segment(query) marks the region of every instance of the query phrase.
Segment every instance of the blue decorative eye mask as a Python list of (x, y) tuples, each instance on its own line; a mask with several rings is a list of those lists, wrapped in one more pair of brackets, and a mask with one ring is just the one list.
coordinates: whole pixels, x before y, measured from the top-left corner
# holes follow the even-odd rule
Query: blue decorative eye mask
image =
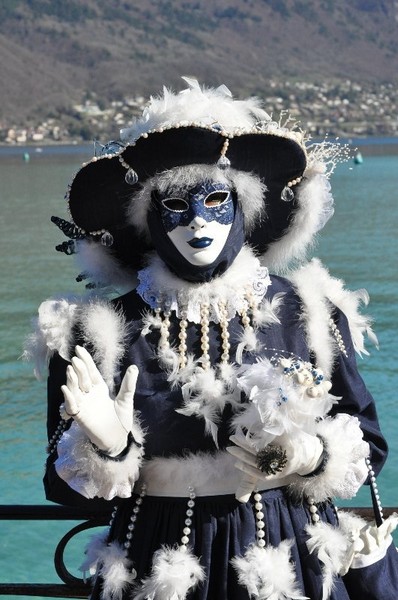
[(197, 216), (201, 217), (208, 222), (213, 221), (227, 225), (233, 222), (235, 213), (234, 194), (227, 184), (213, 181), (208, 181), (187, 189), (182, 189), (177, 192), (175, 191), (171, 194), (166, 191), (165, 193), (153, 192), (153, 198), (155, 206), (159, 212), (167, 234), (178, 226), (187, 226)]

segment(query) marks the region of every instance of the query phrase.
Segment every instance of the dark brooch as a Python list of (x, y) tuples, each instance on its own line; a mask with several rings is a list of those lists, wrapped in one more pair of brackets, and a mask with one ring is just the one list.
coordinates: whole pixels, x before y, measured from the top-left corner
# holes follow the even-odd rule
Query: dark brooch
[(274, 475), (278, 472), (282, 471), (287, 463), (287, 457), (286, 452), (281, 446), (277, 445), (270, 445), (265, 448), (257, 453), (256, 458), (256, 465), (260, 471), (267, 475)]

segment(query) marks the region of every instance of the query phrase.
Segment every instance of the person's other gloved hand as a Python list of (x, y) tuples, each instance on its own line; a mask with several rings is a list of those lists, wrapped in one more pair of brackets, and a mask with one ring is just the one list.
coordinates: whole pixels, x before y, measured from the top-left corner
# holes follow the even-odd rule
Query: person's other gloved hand
[(274, 439), (273, 442), (260, 451), (255, 447), (245, 435), (233, 434), (230, 438), (234, 445), (225, 449), (238, 460), (234, 465), (244, 474), (236, 494), (236, 498), (243, 503), (248, 500), (258, 481), (270, 481), (284, 478), (293, 473), (304, 476), (316, 470), (322, 460), (324, 448), (322, 442), (317, 436), (298, 431), (289, 435), (284, 434)]
[(133, 413), (134, 397), (138, 373), (138, 369), (134, 364), (128, 368), (123, 379), (119, 392), (115, 400), (111, 399), (108, 387), (88, 351), (79, 345), (75, 349), (76, 354), (67, 368), (67, 383), (61, 387), (64, 398), (64, 404), (61, 408), (61, 415), (65, 418), (73, 418), (84, 431), (92, 443), (109, 456), (114, 457), (118, 455), (126, 448), (128, 437), (133, 425)]

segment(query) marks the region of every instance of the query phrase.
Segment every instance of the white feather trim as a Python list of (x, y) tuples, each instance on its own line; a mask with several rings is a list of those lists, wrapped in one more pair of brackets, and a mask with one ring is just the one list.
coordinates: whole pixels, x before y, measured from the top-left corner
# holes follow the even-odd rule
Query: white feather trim
[(262, 327), (274, 324), (279, 324), (278, 312), (283, 302), (284, 297), (286, 293), (276, 293), (271, 300), (264, 298), (262, 302), (258, 307), (253, 309), (253, 322), (256, 327)]
[(237, 346), (236, 353), (236, 362), (241, 365), (243, 361), (243, 353), (244, 351), (253, 353), (259, 350), (260, 346), (254, 329), (250, 327), (251, 328), (244, 328), (239, 337), (239, 342)]
[(301, 318), (304, 324), (306, 332), (308, 346), (315, 353), (316, 359), (316, 363), (324, 372), (329, 377), (331, 376), (334, 360), (337, 353), (337, 347), (336, 342), (332, 335), (329, 322), (332, 308), (327, 298), (327, 291), (324, 285), (324, 272), (326, 272), (319, 263), (320, 269), (314, 268), (317, 263), (313, 262), (299, 269), (289, 277), (297, 290), (302, 302), (302, 314)]
[(359, 314), (359, 309), (361, 305), (367, 306), (369, 299), (368, 292), (364, 289), (353, 291), (344, 289), (344, 283), (340, 280), (330, 276), (326, 269), (321, 265), (320, 261), (316, 259), (312, 261), (318, 274), (317, 276), (330, 301), (338, 307), (347, 317), (351, 336), (355, 350), (359, 355), (364, 354), (368, 354), (364, 344), (364, 336), (367, 335), (372, 343), (377, 346), (377, 339), (371, 327), (372, 321), (371, 317)]
[(350, 553), (351, 543), (340, 529), (329, 524), (320, 521), (315, 525), (306, 525), (306, 531), (309, 537), (306, 543), (310, 554), (314, 553), (318, 558), (322, 564), (323, 588), (323, 593), (322, 600), (328, 600), (333, 587), (334, 578), (339, 574), (346, 570), (347, 556)]
[(162, 319), (158, 314), (154, 314), (148, 310), (143, 313), (142, 318), (142, 326), (141, 335), (144, 337), (149, 334), (153, 330), (159, 330), (162, 325)]
[(187, 382), (189, 382), (194, 375), (195, 371), (198, 367), (198, 360), (191, 354), (187, 354), (186, 359), (186, 366), (182, 367), (177, 370), (173, 370), (168, 372), (168, 380), (171, 385), (172, 389), (182, 385)]
[(154, 554), (151, 575), (143, 580), (142, 585), (136, 591), (133, 596), (134, 600), (184, 600), (189, 592), (193, 590), (199, 583), (205, 579), (204, 569), (200, 566), (198, 558), (194, 556), (190, 549), (184, 546), (180, 546), (175, 548), (163, 547)]
[(76, 311), (78, 307), (78, 302), (60, 298), (57, 300), (48, 300), (42, 303), (38, 310), (38, 316), (35, 320), (35, 332), (28, 337), (24, 345), (24, 349), (23, 358), (34, 363), (34, 370), (36, 377), (41, 378), (44, 370), (48, 365), (49, 360), (54, 353), (58, 352), (60, 356), (66, 360), (70, 358), (69, 354), (72, 341), (72, 329), (75, 319)]
[(212, 436), (215, 444), (218, 447), (217, 435), (218, 431), (217, 424), (226, 405), (236, 406), (240, 404), (240, 395), (237, 389), (231, 389), (231, 380), (225, 382), (217, 376), (217, 370), (211, 367), (205, 370), (199, 366), (181, 388), (183, 399), (183, 407), (175, 411), (186, 416), (196, 416), (205, 420), (205, 432)]
[(138, 477), (143, 455), (143, 434), (136, 418), (132, 429), (132, 433), (137, 444), (133, 443), (125, 457), (121, 460), (114, 460), (102, 458), (94, 449), (90, 441), (78, 425), (74, 421), (69, 430), (64, 432), (57, 446), (58, 457), (55, 463), (55, 467), (58, 474), (68, 485), (86, 498), (100, 497), (110, 500), (115, 497), (126, 498), (131, 496), (134, 484)]
[(331, 194), (329, 180), (325, 174), (317, 173), (311, 173), (300, 185), (297, 192), (297, 201), (298, 205), (295, 211), (290, 225), (279, 240), (271, 243), (266, 251), (261, 257), (261, 261), (273, 272), (285, 271), (291, 262), (299, 262), (305, 257), (306, 253), (314, 243), (316, 234), (333, 214), (333, 198)]
[(198, 496), (208, 496), (234, 493), (238, 486), (241, 474), (234, 466), (235, 459), (226, 451), (213, 454), (202, 453), (188, 454), (182, 457), (156, 457), (143, 463), (140, 473), (140, 478), (136, 485), (137, 491), (144, 482), (147, 487), (147, 494), (151, 496), (161, 496), (182, 497), (186, 495), (189, 486), (193, 486)]
[(121, 312), (117, 312), (113, 307), (106, 303), (98, 301), (90, 304), (80, 312), (79, 319), (83, 336), (85, 342), (90, 344), (93, 349), (93, 359), (107, 384), (111, 393), (114, 391), (114, 378), (117, 373), (118, 364), (124, 354), (125, 348), (125, 340), (127, 329), (125, 318)]
[(234, 557), (231, 562), (238, 573), (238, 580), (241, 585), (246, 587), (251, 598), (255, 598), (261, 600), (304, 600), (308, 598), (303, 595), (296, 581), (294, 566), (290, 559), (290, 550), (294, 542), (293, 540), (284, 540), (276, 547), (269, 546), (262, 549), (256, 545), (250, 546), (243, 557)]
[(251, 129), (258, 120), (271, 121), (271, 117), (262, 109), (262, 102), (257, 98), (252, 97), (244, 100), (234, 100), (226, 86), (221, 86), (217, 88), (211, 88), (201, 87), (195, 79), (182, 77), (189, 87), (177, 94), (164, 87), (161, 95), (151, 98), (142, 116), (132, 126), (121, 131), (121, 138), (124, 143), (132, 143), (142, 134), (150, 130), (178, 123), (182, 125), (193, 122), (208, 126), (215, 124), (219, 124), (225, 132), (232, 133), (240, 129)]
[(85, 549), (85, 559), (79, 567), (79, 569), (83, 574), (83, 578), (86, 582), (87, 574), (90, 578), (97, 573), (99, 556), (103, 553), (107, 545), (107, 540), (109, 533), (107, 528), (98, 534), (91, 536), (90, 540)]
[(334, 497), (347, 498), (353, 497), (364, 482), (368, 474), (365, 462), (365, 458), (369, 455), (369, 445), (363, 439), (363, 433), (361, 429), (359, 420), (355, 417), (342, 413), (333, 418), (328, 417), (316, 424), (315, 432), (325, 441), (327, 458), (324, 470), (318, 475), (310, 477), (295, 475), (289, 487), (291, 493), (298, 498), (311, 497), (318, 503)]
[(90, 280), (103, 286), (110, 286), (116, 288), (119, 294), (128, 292), (135, 287), (137, 283), (135, 273), (124, 265), (121, 265), (117, 258), (112, 254), (112, 250), (97, 242), (86, 240), (81, 240), (76, 242), (77, 249), (76, 260), (81, 270), (88, 275)]
[(36, 330), (27, 340), (25, 344), (24, 359), (35, 361), (35, 372), (40, 376), (52, 355), (56, 352), (66, 360), (70, 360), (73, 349), (73, 329), (76, 325), (82, 334), (84, 342), (90, 345), (94, 359), (112, 394), (114, 387), (114, 378), (117, 374), (118, 363), (124, 354), (124, 345), (127, 329), (124, 316), (116, 311), (110, 304), (99, 298), (89, 296), (71, 300), (64, 298), (53, 300), (47, 300), (40, 305), (36, 322)]
[[(325, 334), (324, 330), (328, 321), (326, 314), (326, 310), (330, 319), (331, 307), (330, 303), (336, 306), (344, 313), (347, 318), (354, 349), (359, 355), (368, 353), (364, 344), (364, 336), (367, 335), (372, 342), (377, 346), (377, 339), (371, 327), (372, 319), (368, 316), (359, 314), (359, 308), (361, 304), (367, 305), (369, 300), (366, 290), (349, 291), (345, 289), (343, 281), (331, 276), (328, 271), (318, 259), (314, 259), (296, 271), (290, 278), (296, 287), (305, 305), (305, 315), (307, 324), (314, 320), (311, 331), (308, 331), (310, 345), (322, 362), (327, 362), (332, 354), (331, 343), (336, 347), (335, 341), (330, 342), (330, 335), (325, 337), (321, 333)], [(322, 340), (329, 338), (327, 353), (315, 339)], [(321, 328), (317, 336), (317, 327)], [(319, 317), (316, 316), (319, 310)]]
[(113, 541), (105, 547), (99, 554), (98, 561), (100, 565), (100, 574), (103, 579), (101, 595), (101, 600), (122, 600), (127, 587), (134, 582), (134, 576), (132, 573), (132, 563), (126, 556), (125, 548), (117, 542)]

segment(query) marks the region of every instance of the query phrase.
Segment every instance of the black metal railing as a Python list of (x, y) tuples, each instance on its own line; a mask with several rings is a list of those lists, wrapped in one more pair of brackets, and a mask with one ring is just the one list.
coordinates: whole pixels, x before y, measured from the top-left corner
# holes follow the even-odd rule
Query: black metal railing
[(0, 583), (0, 595), (22, 596), (39, 596), (53, 598), (87, 598), (90, 593), (90, 586), (83, 580), (70, 573), (64, 561), (64, 553), (68, 543), (76, 535), (85, 530), (99, 526), (103, 526), (109, 523), (110, 515), (102, 510), (86, 509), (54, 505), (0, 505), (0, 520), (6, 520), (59, 521), (64, 520), (83, 521), (67, 532), (56, 545), (54, 555), (54, 565), (56, 572), (63, 583)]
[[(92, 528), (106, 525), (109, 521), (110, 515), (102, 510), (86, 509), (54, 505), (0, 505), (0, 520), (13, 520), (17, 521), (26, 520), (41, 521), (54, 520), (58, 521), (65, 520), (83, 521), (67, 532), (61, 539), (56, 546), (54, 554), (54, 564), (56, 572), (63, 583), (0, 583), (0, 595), (44, 597), (55, 598), (87, 598), (90, 593), (90, 586), (81, 579), (76, 577), (69, 572), (64, 561), (64, 552), (68, 543), (74, 536), (83, 531)], [(353, 508), (349, 508), (367, 520), (373, 520), (373, 508)], [(394, 512), (398, 512), (398, 508), (384, 508), (383, 513), (386, 518)]]

